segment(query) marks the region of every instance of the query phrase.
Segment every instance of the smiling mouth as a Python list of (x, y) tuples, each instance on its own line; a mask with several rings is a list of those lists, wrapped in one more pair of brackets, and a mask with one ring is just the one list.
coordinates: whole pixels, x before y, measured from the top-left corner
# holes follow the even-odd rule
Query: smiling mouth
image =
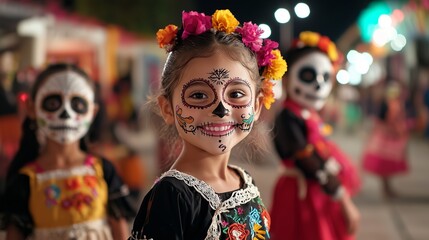
[(302, 92), (301, 89), (297, 88), (296, 87), (295, 92), (296, 94), (301, 95), (301, 94), (307, 99), (314, 101), (320, 100), (324, 100), (325, 99), (324, 97), (320, 97), (312, 94)]
[(79, 128), (65, 125), (60, 125), (58, 126), (49, 126), (49, 129), (57, 131), (77, 131), (78, 129)]
[(306, 99), (309, 99), (314, 101), (319, 100), (324, 100), (325, 98), (317, 96), (310, 94), (306, 94), (304, 95)]
[(197, 127), (204, 135), (210, 136), (214, 136), (219, 137), (226, 136), (232, 133), (237, 125), (232, 122), (227, 122), (229, 123), (206, 123), (201, 125)]

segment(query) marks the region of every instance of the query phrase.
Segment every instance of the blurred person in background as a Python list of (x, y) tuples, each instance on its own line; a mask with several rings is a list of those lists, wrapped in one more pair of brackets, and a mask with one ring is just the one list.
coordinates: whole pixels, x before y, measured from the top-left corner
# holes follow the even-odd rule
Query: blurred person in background
[(125, 239), (128, 232), (128, 225), (125, 219), (134, 217), (133, 207), (128, 203), (128, 189), (116, 173), (115, 169), (109, 161), (91, 154), (84, 150), (82, 141), (87, 134), (98, 108), (93, 83), (86, 73), (74, 65), (58, 63), (50, 65), (39, 74), (34, 84), (30, 99), (28, 103), (28, 114), (23, 123), (22, 135), (19, 149), (9, 168), (6, 187), (5, 200), (7, 206), (5, 210), (7, 231), (6, 239), (15, 240), (30, 237), (37, 240), (42, 239), (95, 239), (99, 240), (118, 239)]
[(282, 160), (283, 173), (278, 179), (274, 189), (272, 207), (270, 212), (272, 221), (271, 230), (271, 239), (316, 240), (348, 240), (353, 239), (358, 226), (360, 215), (358, 210), (352, 200), (352, 196), (357, 192), (360, 184), (356, 169), (349, 158), (332, 142), (328, 138), (333, 129), (323, 122), (319, 114), (330, 94), (334, 83), (335, 70), (341, 59), (334, 43), (327, 37), (315, 32), (306, 31), (301, 33), (286, 53), (289, 66), (289, 70), (283, 79), (287, 95), (280, 112), (276, 118), (273, 132), (274, 136), (274, 144), (278, 154)]
[(398, 82), (392, 80), (387, 83), (383, 101), (382, 101), (379, 112), (374, 121), (372, 130), (365, 148), (362, 161), (364, 170), (379, 177), (381, 181), (383, 195), (387, 198), (397, 197), (397, 193), (393, 188), (391, 184), (391, 178), (396, 175), (407, 173), (409, 169), (408, 162), (408, 144), (410, 128), (412, 124), (407, 117), (405, 93), (403, 86)]

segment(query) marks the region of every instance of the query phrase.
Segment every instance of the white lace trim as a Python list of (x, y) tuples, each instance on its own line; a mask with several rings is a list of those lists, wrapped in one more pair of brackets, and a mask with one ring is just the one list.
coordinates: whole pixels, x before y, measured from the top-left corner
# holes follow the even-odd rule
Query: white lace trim
[(80, 176), (91, 175), (95, 175), (96, 173), (92, 166), (84, 165), (82, 166), (78, 166), (68, 169), (59, 169), (45, 172), (39, 173), (36, 174), (37, 180), (41, 182), (52, 179), (63, 179), (68, 178), (72, 176)]
[(46, 228), (36, 228), (31, 239), (33, 240), (46, 239), (100, 239), (107, 240), (112, 239), (109, 226), (106, 219), (100, 219), (72, 225), (66, 227)]
[(234, 208), (238, 206), (246, 203), (255, 198), (261, 196), (257, 187), (253, 185), (251, 176), (238, 166), (230, 165), (231, 168), (238, 170), (245, 183), (247, 187), (233, 192), (230, 198), (222, 202), (219, 197), (215, 192), (213, 188), (206, 183), (192, 176), (174, 169), (168, 171), (163, 174), (160, 178), (161, 179), (164, 177), (173, 177), (180, 180), (184, 181), (186, 185), (193, 187), (202, 195), (204, 199), (208, 201), (211, 207), (215, 212), (212, 218), (211, 224), (208, 230), (208, 234), (205, 239), (209, 240), (219, 239), (221, 232), (221, 214), (226, 212), (230, 209)]

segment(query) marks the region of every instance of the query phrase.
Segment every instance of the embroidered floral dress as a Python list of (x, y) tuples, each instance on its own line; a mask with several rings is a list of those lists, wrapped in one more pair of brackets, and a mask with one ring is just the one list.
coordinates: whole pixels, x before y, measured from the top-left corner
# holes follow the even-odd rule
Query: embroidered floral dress
[(240, 174), (242, 181), (242, 187), (235, 191), (223, 193), (217, 193), (207, 184), (190, 175), (174, 170), (170, 170), (164, 173), (159, 180), (148, 193), (143, 201), (138, 214), (135, 220), (130, 240), (143, 239), (151, 239), (155, 240), (166, 239), (172, 240), (177, 239), (221, 239), (236, 240), (249, 239), (254, 240), (270, 238), (269, 231), (270, 217), (260, 198), (259, 191), (253, 183), (250, 175), (240, 168), (235, 166), (229, 166)]
[(119, 217), (133, 217), (132, 207), (126, 199), (128, 192), (126, 187), (119, 178), (110, 162), (88, 155), (84, 165), (66, 169), (45, 171), (37, 164), (31, 163), (21, 169), (20, 173), (8, 187), (6, 194), (8, 207), (7, 212), (9, 224), (13, 224), (25, 234), (36, 240), (57, 239), (76, 239), (109, 240), (112, 236), (106, 220), (108, 215)]

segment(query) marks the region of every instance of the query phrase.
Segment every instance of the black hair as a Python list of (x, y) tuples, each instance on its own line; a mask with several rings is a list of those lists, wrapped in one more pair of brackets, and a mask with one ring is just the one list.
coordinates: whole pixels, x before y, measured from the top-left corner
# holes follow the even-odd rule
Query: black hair
[[(31, 162), (35, 160), (39, 154), (40, 145), (38, 141), (36, 133), (37, 127), (36, 120), (26, 116), (22, 123), (22, 133), (18, 149), (8, 168), (6, 180), (8, 183), (15, 176), (22, 167)], [(33, 102), (39, 89), (47, 78), (53, 74), (64, 71), (69, 70), (77, 73), (86, 79), (90, 85), (94, 90), (94, 86), (91, 79), (89, 77), (84, 71), (77, 66), (72, 64), (66, 63), (55, 63), (47, 67), (41, 72), (40, 72), (36, 78), (32, 88), (31, 95)], [(80, 147), (83, 151), (87, 151), (86, 140), (86, 136), (80, 140)]]

